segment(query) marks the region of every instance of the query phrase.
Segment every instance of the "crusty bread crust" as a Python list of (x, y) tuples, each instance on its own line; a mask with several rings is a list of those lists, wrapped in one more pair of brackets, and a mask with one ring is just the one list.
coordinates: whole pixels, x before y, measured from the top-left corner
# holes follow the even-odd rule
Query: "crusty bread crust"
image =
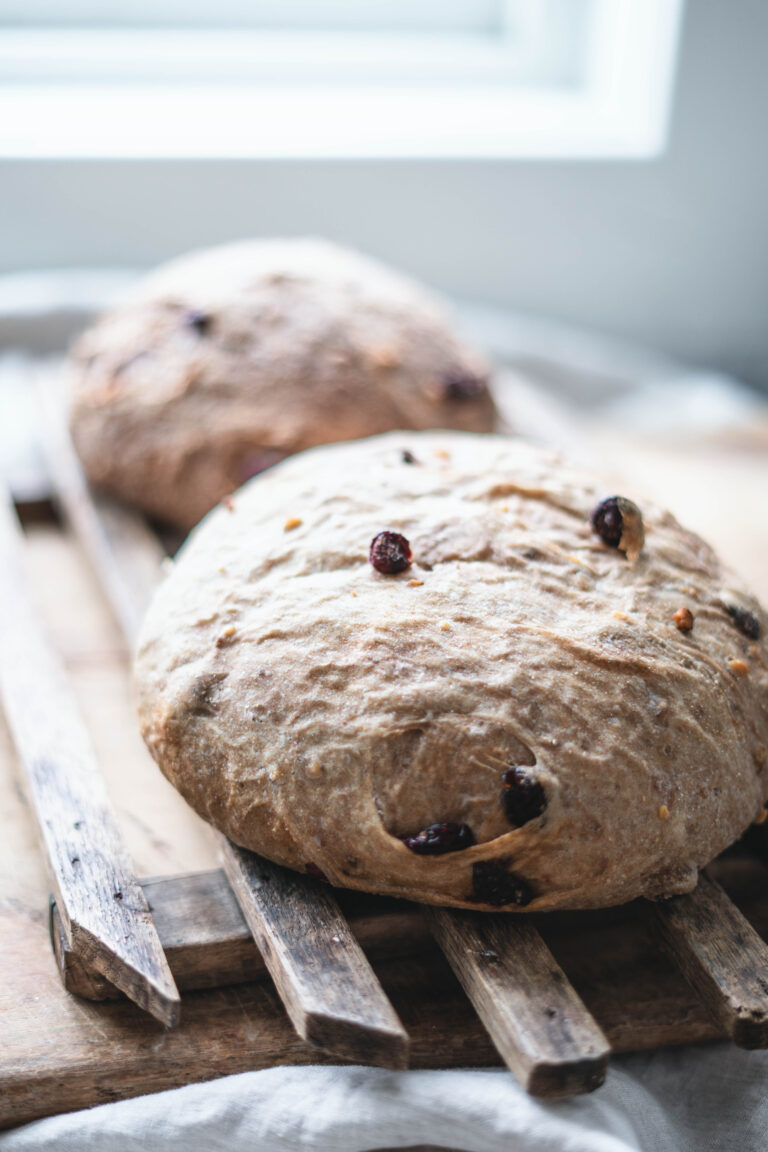
[(370, 260), (320, 240), (251, 241), (195, 253), (157, 270), (124, 304), (100, 319), (73, 348), (71, 432), (87, 472), (93, 482), (162, 519), (189, 529), (224, 496), (253, 475), (290, 454), (321, 443), (351, 439), (398, 428), (450, 427), (485, 432), (494, 427), (495, 409), (487, 384), (487, 364), (457, 338), (441, 305), (420, 286)]
[[(159, 766), (198, 812), (236, 841), (294, 869), (318, 868), (335, 884), (440, 904), (536, 910), (597, 907), (690, 890), (700, 868), (735, 839), (758, 814), (767, 795), (768, 677), (764, 613), (707, 545), (668, 514), (639, 499), (646, 542), (635, 563), (596, 536), (588, 518), (603, 492), (593, 478), (524, 443), (509, 438), (445, 433), (400, 433), (304, 452), (249, 483), (193, 534), (151, 607), (141, 637), (135, 669), (142, 731)], [(439, 821), (467, 824), (476, 845), (435, 856), (411, 852), (402, 840)], [(503, 776), (513, 765), (544, 791), (544, 811), (513, 828)], [(379, 574), (367, 559), (371, 538), (386, 529), (409, 540), (414, 563), (400, 574)], [(686, 632), (674, 619), (681, 606), (690, 609), (694, 627)], [(482, 885), (510, 874), (520, 889)]]

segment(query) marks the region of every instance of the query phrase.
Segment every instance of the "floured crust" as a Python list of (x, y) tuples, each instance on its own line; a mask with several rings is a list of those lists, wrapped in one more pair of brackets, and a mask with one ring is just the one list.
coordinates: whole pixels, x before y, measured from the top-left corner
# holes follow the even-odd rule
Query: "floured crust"
[(487, 364), (457, 339), (440, 305), (423, 288), (373, 261), (320, 240), (247, 241), (195, 253), (164, 266), (145, 281), (128, 301), (102, 318), (80, 338), (72, 353), (71, 435), (93, 482), (164, 520), (190, 528), (226, 494), (287, 455), (321, 443), (351, 439), (398, 428), (450, 427), (485, 432), (494, 426), (495, 410), (486, 382)]
[[(477, 866), (518, 878), (529, 910), (597, 907), (690, 890), (701, 867), (736, 838), (758, 813), (767, 795), (768, 687), (764, 613), (707, 545), (665, 513), (640, 500), (646, 543), (635, 563), (594, 535), (588, 517), (605, 493), (592, 478), (525, 444), (507, 438), (446, 433), (395, 434), (304, 453), (254, 480), (196, 530), (148, 613), (139, 644), (136, 673), (142, 731), (160, 767), (198, 812), (236, 841), (299, 871), (317, 867), (335, 884), (443, 904), (483, 908), (494, 902), (477, 898)], [(509, 825), (502, 775), (515, 764), (544, 789), (545, 809), (520, 827)], [(470, 825), (476, 845), (440, 856), (415, 855), (401, 840), (430, 825), (448, 821)], [(411, 544), (414, 564), (401, 574), (381, 575), (368, 562), (369, 541), (383, 529), (403, 534)], [(728, 612), (735, 607), (748, 613), (764, 638), (749, 638)], [(692, 631), (680, 630), (673, 616), (684, 605), (695, 617)]]

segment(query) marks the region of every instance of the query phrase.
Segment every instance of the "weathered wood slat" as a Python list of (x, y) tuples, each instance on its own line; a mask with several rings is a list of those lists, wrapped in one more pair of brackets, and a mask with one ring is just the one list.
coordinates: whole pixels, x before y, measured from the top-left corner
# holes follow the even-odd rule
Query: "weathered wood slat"
[(73, 448), (65, 423), (59, 381), (42, 376), (39, 386), (43, 424), (43, 443), (45, 459), (53, 481), (54, 497), (71, 526), (100, 582), (129, 648), (133, 648), (144, 613), (159, 580), (164, 553), (157, 538), (143, 519), (130, 509), (113, 500), (92, 492)]
[(531, 1095), (554, 1098), (592, 1091), (604, 1082), (611, 1046), (569, 982), (533, 924), (508, 915), (445, 910), (436, 908), (428, 910), (428, 919), (436, 939), (507, 1066)]
[(6, 490), (0, 484), (0, 681), (5, 709), (23, 769), (30, 798), (50, 868), (54, 891), (66, 934), (77, 955), (169, 1027), (179, 1021), (180, 999), (141, 889), (133, 874), (87, 733), (62, 668), (41, 631), (27, 595), (23, 559), (23, 539)]
[[(268, 972), (223, 870), (205, 872), (143, 881), (142, 886), (177, 986), (182, 992), (224, 986), (264, 978)], [(416, 905), (401, 901), (355, 899), (355, 893), (343, 913), (359, 944), (371, 959), (378, 960), (416, 954), (420, 949), (434, 947), (421, 909)], [(92, 1000), (115, 999), (120, 993), (102, 977), (87, 970), (68, 945), (54, 905), (51, 917), (51, 934), (62, 980), (68, 991)]]
[(716, 882), (702, 872), (697, 888), (691, 893), (654, 905), (655, 928), (661, 942), (688, 981), (700, 996), (719, 1025), (736, 1046), (751, 1049), (768, 1047), (768, 946)]
[(316, 1046), (350, 1060), (393, 1068), (407, 1067), (409, 1038), (331, 893), (322, 882), (288, 871), (221, 838), (224, 868), (244, 916), (297, 1033)]

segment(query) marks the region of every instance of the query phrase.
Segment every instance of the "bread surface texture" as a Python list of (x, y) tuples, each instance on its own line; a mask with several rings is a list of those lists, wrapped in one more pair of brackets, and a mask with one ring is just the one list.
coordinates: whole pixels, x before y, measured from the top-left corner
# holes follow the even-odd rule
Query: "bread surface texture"
[(227, 493), (286, 456), (321, 443), (352, 439), (399, 428), (451, 427), (471, 431), (490, 431), (496, 414), (487, 384), (488, 364), (455, 335), (452, 323), (440, 303), (416, 283), (367, 258), (317, 239), (248, 241), (193, 253), (158, 269), (122, 304), (97, 321), (77, 342), (71, 356), (71, 432), (90, 480), (156, 517), (189, 529)]
[[(767, 787), (768, 687), (764, 612), (707, 545), (671, 515), (639, 499), (646, 541), (634, 562), (595, 534), (589, 516), (606, 493), (595, 478), (526, 443), (502, 436), (401, 432), (302, 453), (248, 483), (195, 530), (154, 599), (140, 637), (135, 667), (141, 725), (148, 746), (163, 771), (199, 813), (236, 842), (299, 871), (322, 872), (331, 883), (430, 903), (510, 911), (597, 907), (690, 891), (701, 868), (736, 838), (762, 810)], [(396, 573), (378, 572), (368, 559), (371, 540), (383, 531), (397, 533), (411, 544), (411, 567)], [(424, 855), (405, 841), (437, 823), (470, 830), (456, 850)]]

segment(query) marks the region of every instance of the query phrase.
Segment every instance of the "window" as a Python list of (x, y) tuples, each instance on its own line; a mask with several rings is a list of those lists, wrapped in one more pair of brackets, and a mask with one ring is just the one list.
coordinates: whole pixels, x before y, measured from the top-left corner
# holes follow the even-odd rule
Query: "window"
[(109, 0), (0, 0), (0, 157), (460, 157), (654, 155), (663, 146), (682, 0), (365, 0)]

